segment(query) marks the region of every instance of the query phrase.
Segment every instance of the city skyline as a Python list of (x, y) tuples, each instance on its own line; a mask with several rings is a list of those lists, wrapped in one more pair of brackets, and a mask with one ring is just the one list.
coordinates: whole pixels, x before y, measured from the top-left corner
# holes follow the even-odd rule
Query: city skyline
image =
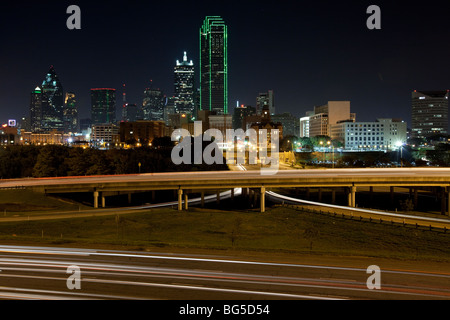
[[(421, 8), (399, 4), (380, 3), (382, 14), (382, 30), (368, 30), (366, 24), (368, 3), (323, 6), (282, 2), (273, 7), (274, 2), (245, 2), (236, 8), (231, 4), (219, 3), (213, 7), (201, 2), (189, 8), (177, 8), (178, 1), (174, 1), (169, 5), (157, 5), (162, 11), (171, 9), (177, 21), (171, 24), (162, 17), (151, 20), (156, 14), (144, 10), (147, 5), (119, 3), (114, 8), (86, 3), (79, 3), (82, 14), (82, 30), (68, 30), (65, 26), (67, 4), (30, 4), (20, 10), (18, 5), (8, 4), (1, 16), (4, 25), (10, 25), (12, 31), (5, 32), (6, 49), (2, 50), (3, 71), (0, 80), (3, 85), (0, 90), (0, 120), (5, 123), (10, 117), (18, 119), (28, 113), (30, 92), (38, 85), (50, 65), (54, 65), (65, 90), (76, 93), (80, 118), (89, 117), (90, 109), (89, 89), (99, 87), (109, 87), (120, 89), (123, 83), (127, 84), (127, 99), (129, 103), (141, 104), (144, 91), (152, 79), (155, 87), (159, 87), (169, 96), (173, 95), (173, 66), (180, 53), (185, 51), (198, 66), (199, 55), (198, 30), (205, 16), (212, 14), (220, 15), (229, 27), (230, 93), (229, 102), (231, 114), (236, 103), (255, 106), (258, 93), (273, 90), (277, 97), (277, 113), (290, 112), (299, 119), (316, 105), (321, 105), (331, 100), (348, 100), (352, 102), (352, 109), (358, 116), (358, 121), (372, 121), (377, 117), (402, 118), (410, 124), (411, 106), (411, 91), (416, 90), (446, 90), (450, 85), (444, 58), (450, 51), (449, 45), (443, 41), (447, 23), (439, 17), (442, 13), (437, 3)], [(49, 46), (29, 31), (37, 22), (39, 35), (56, 34)], [(439, 50), (431, 50), (416, 39), (439, 42)], [(111, 42), (111, 36), (119, 44), (107, 49), (104, 45)], [(94, 22), (108, 17), (108, 24)], [(128, 15), (133, 16), (135, 20), (119, 19)], [(32, 51), (23, 49), (24, 45), (37, 49)], [(14, 29), (20, 23), (22, 31)], [(151, 31), (148, 38), (142, 36)]]

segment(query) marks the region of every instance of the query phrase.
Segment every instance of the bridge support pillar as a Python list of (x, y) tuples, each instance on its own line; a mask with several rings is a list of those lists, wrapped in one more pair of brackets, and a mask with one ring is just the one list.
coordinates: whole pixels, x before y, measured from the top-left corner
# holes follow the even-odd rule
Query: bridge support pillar
[(93, 195), (94, 197), (94, 208), (98, 208), (98, 201), (99, 193), (98, 191), (94, 191)]
[(262, 187), (261, 188), (260, 201), (260, 205), (261, 213), (264, 213), (265, 211), (265, 188), (264, 186)]
[(102, 203), (102, 208), (105, 208), (106, 206), (106, 198), (103, 194), (101, 197)]
[(356, 207), (356, 188), (357, 187), (353, 186), (351, 188), (351, 207)]
[(183, 191), (182, 189), (178, 189), (178, 211), (182, 211), (182, 199)]
[(187, 192), (185, 193), (184, 194), (184, 209), (187, 210), (188, 210), (188, 196)]

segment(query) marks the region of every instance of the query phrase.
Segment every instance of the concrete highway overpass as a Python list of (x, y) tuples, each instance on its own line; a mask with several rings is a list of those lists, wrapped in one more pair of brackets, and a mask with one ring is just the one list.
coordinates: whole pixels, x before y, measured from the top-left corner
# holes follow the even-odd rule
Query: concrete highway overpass
[(358, 187), (390, 187), (392, 193), (394, 187), (408, 187), (414, 189), (414, 196), (417, 200), (417, 189), (425, 187), (437, 187), (441, 189), (443, 211), (448, 214), (450, 206), (450, 168), (365, 168), (363, 169), (325, 169), (303, 170), (281, 170), (272, 175), (263, 175), (258, 171), (228, 171), (155, 173), (124, 175), (92, 176), (45, 178), (10, 179), (0, 181), (0, 189), (19, 188), (28, 188), (49, 194), (56, 193), (92, 192), (94, 199), (94, 207), (105, 206), (105, 198), (109, 196), (156, 190), (175, 190), (178, 194), (178, 209), (182, 210), (183, 197), (187, 205), (188, 193), (201, 193), (203, 199), (205, 192), (219, 192), (226, 189), (243, 188), (243, 196), (247, 195), (251, 191), (259, 194), (261, 211), (265, 211), (265, 193), (268, 188), (329, 188), (333, 192), (338, 188), (343, 188), (348, 191), (348, 207), (356, 207), (356, 194)]

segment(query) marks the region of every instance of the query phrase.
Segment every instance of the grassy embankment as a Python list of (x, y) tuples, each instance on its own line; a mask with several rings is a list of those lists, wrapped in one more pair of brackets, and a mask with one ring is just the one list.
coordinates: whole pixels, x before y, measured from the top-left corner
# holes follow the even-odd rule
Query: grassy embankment
[[(352, 221), (319, 214), (308, 213), (281, 206), (276, 206), (268, 209), (263, 215), (256, 210), (209, 209), (191, 208), (187, 211), (180, 212), (170, 208), (146, 210), (120, 216), (115, 214), (102, 217), (87, 217), (15, 222), (1, 222), (2, 214), (0, 214), (0, 241), (4, 243), (31, 243), (44, 245), (97, 246), (138, 250), (152, 250), (152, 248), (179, 249), (205, 249), (226, 250), (230, 252), (255, 252), (357, 256), (444, 261), (450, 261), (450, 234), (366, 222)], [(0, 213), (6, 208), (6, 217), (21, 215), (37, 214), (38, 209), (48, 212), (69, 210), (78, 211), (80, 206), (84, 209), (89, 207), (75, 203), (65, 202), (43, 195), (21, 190), (0, 192)], [(226, 207), (225, 200), (221, 206)]]

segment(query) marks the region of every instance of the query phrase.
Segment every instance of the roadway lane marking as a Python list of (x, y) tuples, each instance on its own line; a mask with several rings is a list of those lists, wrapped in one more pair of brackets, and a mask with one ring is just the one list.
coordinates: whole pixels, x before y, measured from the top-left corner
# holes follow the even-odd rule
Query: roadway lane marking
[[(286, 263), (266, 262), (253, 261), (206, 258), (201, 258), (177, 256), (171, 255), (172, 256), (140, 253), (141, 254), (130, 253), (126, 253), (111, 251), (106, 251), (102, 252), (95, 250), (91, 250), (80, 255), (84, 256), (97, 256), (118, 257), (131, 258), (154, 259), (164, 260), (185, 261), (202, 262), (221, 263), (268, 266), (287, 267), (302, 268), (323, 269), (332, 270), (355, 271), (360, 271), (366, 273), (366, 269), (364, 268), (331, 266), (317, 265), (295, 264)], [(440, 273), (434, 273), (415, 271), (383, 270), (384, 273), (392, 273), (433, 276), (449, 278), (450, 274)], [(48, 254), (44, 247), (40, 247), (40, 250), (35, 251), (26, 247), (22, 247), (24, 252), (28, 252), (34, 254)], [(65, 248), (60, 251), (62, 255), (73, 253), (70, 248)], [(52, 255), (57, 255), (59, 248), (51, 248), (50, 251)], [(12, 248), (3, 249), (0, 245), (0, 252), (5, 251), (10, 253)], [(15, 260), (18, 261), (25, 261), (22, 259), (9, 259), (9, 261)], [(92, 264), (87, 262), (80, 264)], [(79, 255), (77, 251), (73, 254)], [(44, 263), (49, 261), (42, 260)], [(67, 264), (62, 262), (59, 264)]]
[[(144, 283), (128, 281), (114, 280), (109, 280), (108, 283), (116, 284), (135, 285), (154, 287), (166, 288), (173, 289), (183, 289), (192, 290), (207, 291), (227, 293), (247, 294), (280, 297), (292, 299), (307, 299), (330, 300), (337, 300), (339, 299), (317, 296), (292, 294), (271, 292), (267, 292), (247, 290), (232, 289), (218, 288), (199, 286), (185, 285), (165, 284), (149, 283)], [(87, 281), (94, 282), (104, 282), (101, 280), (93, 279)]]

